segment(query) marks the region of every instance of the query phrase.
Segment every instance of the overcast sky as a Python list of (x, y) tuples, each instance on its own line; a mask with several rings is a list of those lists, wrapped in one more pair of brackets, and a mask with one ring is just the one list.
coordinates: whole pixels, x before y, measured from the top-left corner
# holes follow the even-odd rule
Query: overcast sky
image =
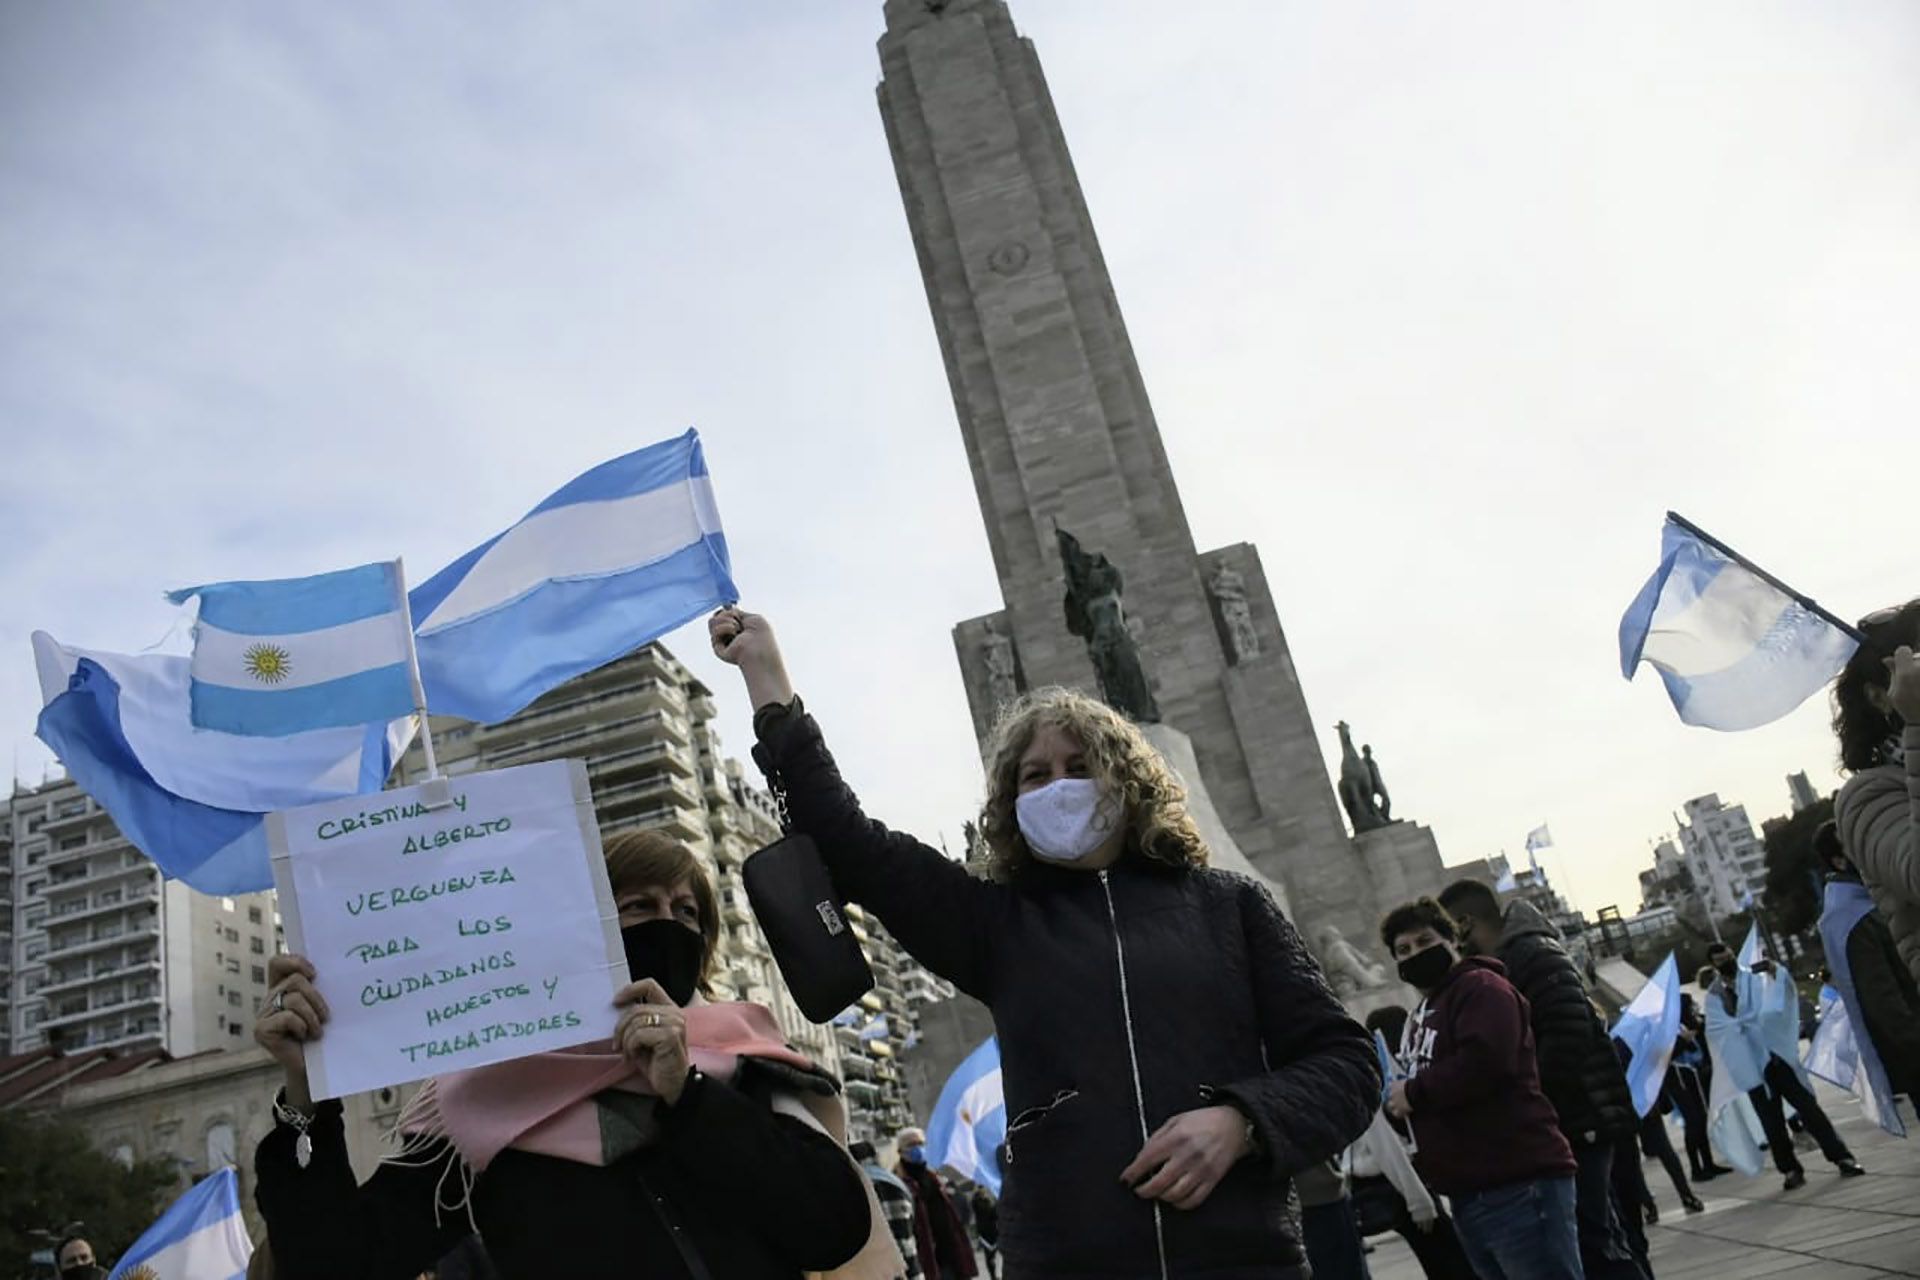
[[(591, 464), (696, 425), (703, 432), (746, 601), (781, 624), (796, 676), (872, 811), (898, 825), (955, 839), (981, 784), (948, 628), (1000, 600), (873, 95), (881, 0), (600, 3), (0, 4), (0, 699), (18, 777), (43, 776), (28, 632), (122, 652), (185, 644), (162, 589), (221, 578), (301, 575), (402, 553), (419, 580)], [(1430, 825), (1451, 861), (1509, 849), (1546, 821), (1559, 842), (1545, 866), (1578, 907), (1637, 906), (1635, 874), (1685, 798), (1716, 790), (1761, 818), (1786, 809), (1789, 771), (1836, 785), (1822, 701), (1769, 728), (1732, 737), (1680, 726), (1651, 673), (1629, 686), (1616, 668), (1617, 618), (1654, 566), (1662, 511), (1677, 508), (1848, 617), (1919, 592), (1910, 514), (1920, 393), (1920, 10), (1909, 3), (1274, 3), (1270, 0), (1023, 0), (1014, 16), (1039, 47), (1199, 544), (1257, 543), (1330, 759), (1339, 717), (1376, 748), (1399, 813)], [(746, 699), (691, 629), (668, 643), (716, 686), (731, 749), (748, 745)]]

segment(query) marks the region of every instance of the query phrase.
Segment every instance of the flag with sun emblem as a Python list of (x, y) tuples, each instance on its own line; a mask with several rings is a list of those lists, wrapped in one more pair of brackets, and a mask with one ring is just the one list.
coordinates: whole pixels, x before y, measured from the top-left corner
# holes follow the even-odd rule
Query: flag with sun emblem
[(121, 1257), (108, 1280), (235, 1280), (246, 1273), (253, 1249), (240, 1208), (236, 1171), (228, 1165), (207, 1176), (178, 1198), (165, 1212)]
[(368, 724), (404, 715), (415, 707), (411, 641), (402, 576), (397, 562), (381, 562), (306, 578), (209, 584), (168, 593), (176, 605), (196, 595), (200, 601), (191, 665), (191, 721), (196, 727), (233, 734), (280, 737), (326, 728)]

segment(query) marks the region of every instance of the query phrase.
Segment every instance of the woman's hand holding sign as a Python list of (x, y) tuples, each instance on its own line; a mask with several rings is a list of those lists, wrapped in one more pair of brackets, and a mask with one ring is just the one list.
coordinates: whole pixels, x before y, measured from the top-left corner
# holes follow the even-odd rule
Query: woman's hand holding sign
[(645, 1078), (657, 1096), (669, 1107), (679, 1102), (692, 1069), (687, 1043), (684, 1012), (654, 979), (644, 978), (626, 985), (615, 997), (615, 1006), (625, 1008), (614, 1032), (613, 1043)]
[(286, 1075), (286, 1102), (297, 1111), (309, 1112), (313, 1109), (305, 1062), (305, 1044), (319, 1038), (331, 1011), (313, 983), (317, 973), (306, 957), (294, 954), (274, 955), (267, 966), (271, 992), (261, 1006), (254, 1030), (254, 1038), (283, 1068)]

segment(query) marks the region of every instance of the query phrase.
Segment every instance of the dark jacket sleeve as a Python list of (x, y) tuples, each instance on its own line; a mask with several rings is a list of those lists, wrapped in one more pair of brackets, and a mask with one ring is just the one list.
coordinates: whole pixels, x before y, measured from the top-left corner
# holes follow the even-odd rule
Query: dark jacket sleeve
[(1001, 897), (996, 887), (969, 874), (964, 867), (909, 836), (892, 831), (864, 814), (856, 797), (841, 776), (816, 723), (796, 702), (792, 708), (764, 708), (754, 721), (759, 741), (752, 753), (772, 786), (784, 794), (792, 828), (813, 837), (841, 895), (875, 912), (898, 941), (923, 965), (978, 999), (992, 999), (988, 941), (994, 931), (991, 918)]
[(838, 1142), (798, 1118), (774, 1113), (765, 1102), (701, 1075), (692, 1081), (676, 1105), (662, 1112), (662, 1141), (670, 1157), (692, 1180), (709, 1189), (715, 1203), (736, 1205), (743, 1228), (754, 1232), (796, 1270), (828, 1271), (852, 1259), (868, 1241), (873, 1224), (864, 1176)]
[(1625, 1077), (1572, 958), (1558, 944), (1536, 934), (1519, 938), (1502, 954), (1511, 984), (1526, 998), (1543, 1091), (1553, 1104), (1568, 1138), (1590, 1142), (1631, 1133), (1638, 1125)]
[(1215, 1091), (1245, 1112), (1254, 1124), (1266, 1165), (1274, 1176), (1289, 1176), (1339, 1153), (1365, 1131), (1380, 1102), (1382, 1082), (1372, 1039), (1335, 998), (1299, 934), (1264, 887), (1244, 881), (1238, 898), (1268, 1071), (1224, 1086)]
[(265, 1220), (277, 1276), (285, 1280), (334, 1280), (349, 1276), (362, 1280), (413, 1280), (473, 1230), (465, 1211), (442, 1212), (436, 1225), (435, 1195), (453, 1153), (444, 1143), (404, 1167), (385, 1162), (365, 1184), (357, 1186), (346, 1148), (342, 1103), (332, 1100), (319, 1102), (308, 1132), (313, 1148), (308, 1168), (299, 1168), (295, 1156), (296, 1131), (282, 1122), (264, 1136), (256, 1152), (256, 1201)]
[(1456, 1108), (1512, 1087), (1513, 1065), (1520, 1053), (1525, 1014), (1510, 985), (1480, 973), (1467, 973), (1455, 978), (1448, 996), (1447, 1025), (1443, 1032), (1449, 1039), (1449, 1051), (1420, 1070), (1407, 1085), (1407, 1096), (1416, 1116), (1420, 1111)]
[(1899, 1092), (1920, 1086), (1920, 1002), (1913, 997), (1913, 980), (1903, 967), (1885, 922), (1875, 914), (1868, 914), (1850, 933), (1846, 946), (1849, 971), (1867, 1026), (1866, 1031)]

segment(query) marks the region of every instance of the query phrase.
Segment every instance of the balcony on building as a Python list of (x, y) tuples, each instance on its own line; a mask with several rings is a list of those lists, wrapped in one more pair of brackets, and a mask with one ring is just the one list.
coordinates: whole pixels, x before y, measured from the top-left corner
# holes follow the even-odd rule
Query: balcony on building
[(56, 942), (50, 936), (47, 956), (49, 960), (58, 957), (72, 957), (155, 937), (159, 931), (157, 919), (149, 917), (116, 927), (97, 927), (89, 933), (63, 938)]
[(70, 1002), (65, 1005), (50, 1003), (47, 1018), (39, 1025), (42, 1032), (60, 1027), (77, 1025), (98, 1019), (126, 1013), (142, 1006), (157, 1005), (160, 998), (156, 988), (152, 991), (137, 995), (124, 992), (113, 993), (96, 1001), (88, 1001), (76, 1008)]
[(83, 794), (58, 802), (44, 824), (42, 831), (49, 834), (82, 826), (96, 817), (99, 811), (94, 808), (90, 799)]

